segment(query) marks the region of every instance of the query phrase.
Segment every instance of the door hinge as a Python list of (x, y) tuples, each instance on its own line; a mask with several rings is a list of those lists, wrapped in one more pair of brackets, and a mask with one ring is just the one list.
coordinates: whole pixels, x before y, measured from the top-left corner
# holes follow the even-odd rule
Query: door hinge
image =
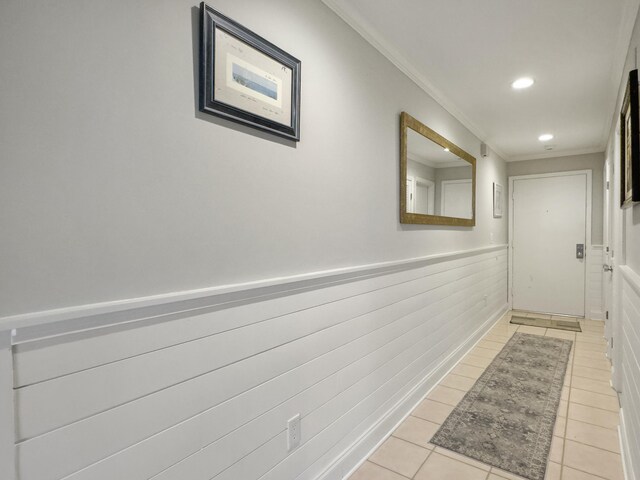
[(614, 347), (614, 339), (612, 336), (610, 339), (610, 344), (612, 350)]
[(608, 180), (606, 183), (606, 188), (608, 191), (610, 187), (610, 183)]
[(605, 318), (606, 319), (608, 320), (609, 318), (609, 311), (606, 311)]

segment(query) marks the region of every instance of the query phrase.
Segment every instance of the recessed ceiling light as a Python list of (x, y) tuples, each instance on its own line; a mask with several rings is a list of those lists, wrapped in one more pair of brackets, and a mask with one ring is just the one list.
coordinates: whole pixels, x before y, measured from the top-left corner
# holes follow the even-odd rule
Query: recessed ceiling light
[(450, 150), (448, 147), (443, 149), (445, 150), (443, 151), (449, 152)]
[(550, 134), (542, 134), (544, 135), (540, 135), (538, 139), (543, 142), (551, 140), (554, 138), (554, 135)]
[(523, 77), (514, 81), (511, 85), (513, 89), (525, 89), (530, 87), (534, 84), (534, 80), (531, 78), (527, 77)]

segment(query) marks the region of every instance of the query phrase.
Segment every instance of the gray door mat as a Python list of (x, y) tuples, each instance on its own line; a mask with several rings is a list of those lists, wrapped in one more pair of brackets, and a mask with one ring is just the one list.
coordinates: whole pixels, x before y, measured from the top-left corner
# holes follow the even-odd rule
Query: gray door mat
[(562, 330), (566, 330), (576, 332), (582, 332), (579, 322), (574, 320), (547, 319), (530, 317), (512, 316), (510, 322), (512, 324), (533, 326), (543, 328), (550, 328)]

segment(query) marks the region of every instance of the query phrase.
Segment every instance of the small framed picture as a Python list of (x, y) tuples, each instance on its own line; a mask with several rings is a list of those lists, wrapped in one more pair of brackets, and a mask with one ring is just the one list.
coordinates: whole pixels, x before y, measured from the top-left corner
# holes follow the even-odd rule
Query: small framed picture
[(638, 86), (638, 69), (629, 72), (629, 78), (621, 111), (620, 118), (620, 150), (621, 172), (621, 207), (627, 207), (640, 200), (640, 154), (639, 111)]
[(226, 17), (203, 2), (201, 8), (200, 77), (200, 111), (259, 129), (295, 141), (300, 140), (300, 78), (301, 62), (292, 56), (236, 22)]
[(494, 182), (493, 185), (493, 217), (498, 218), (502, 217), (503, 213), (503, 186)]

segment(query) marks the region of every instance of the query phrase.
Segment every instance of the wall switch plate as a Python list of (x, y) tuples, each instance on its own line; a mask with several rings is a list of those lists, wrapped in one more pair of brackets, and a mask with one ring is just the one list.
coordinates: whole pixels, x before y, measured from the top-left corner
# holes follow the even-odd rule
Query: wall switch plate
[(288, 452), (294, 449), (300, 444), (301, 430), (301, 419), (300, 414), (295, 415), (295, 416), (288, 420), (287, 425), (288, 438), (287, 442)]

